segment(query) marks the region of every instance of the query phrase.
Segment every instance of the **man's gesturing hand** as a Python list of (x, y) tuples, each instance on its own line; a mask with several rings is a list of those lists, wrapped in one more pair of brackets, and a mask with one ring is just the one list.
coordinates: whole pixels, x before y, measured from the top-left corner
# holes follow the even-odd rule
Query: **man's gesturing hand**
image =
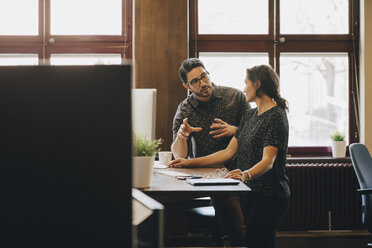
[(180, 137), (186, 139), (187, 139), (192, 132), (198, 132), (202, 130), (202, 128), (200, 127), (193, 127), (188, 124), (188, 118), (186, 118), (183, 120), (183, 124), (180, 127), (178, 131), (178, 137)]
[(214, 121), (210, 127), (211, 129), (215, 129), (214, 131), (210, 131), (209, 134), (213, 135), (213, 138), (218, 138), (226, 136), (233, 136), (236, 132), (237, 128), (234, 126), (230, 125), (222, 120), (217, 118), (215, 118)]

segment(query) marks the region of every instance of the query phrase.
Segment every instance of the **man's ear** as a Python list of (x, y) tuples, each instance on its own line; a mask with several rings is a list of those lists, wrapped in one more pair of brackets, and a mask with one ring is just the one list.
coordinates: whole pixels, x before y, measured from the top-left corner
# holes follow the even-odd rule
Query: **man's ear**
[(187, 89), (188, 90), (190, 90), (190, 88), (188, 84), (183, 83), (183, 87)]

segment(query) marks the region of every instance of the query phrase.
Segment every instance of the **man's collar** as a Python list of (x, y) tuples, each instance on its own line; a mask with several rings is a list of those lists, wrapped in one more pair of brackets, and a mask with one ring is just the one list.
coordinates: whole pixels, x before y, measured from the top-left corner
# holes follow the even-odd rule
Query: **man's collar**
[(214, 88), (214, 90), (213, 97), (220, 99), (221, 97), (222, 99), (221, 89), (217, 84), (216, 86), (213, 82), (212, 84)]
[[(212, 84), (213, 88), (214, 88), (212, 96), (208, 102), (212, 101), (214, 97), (218, 99), (222, 98), (220, 87), (213, 83)], [(196, 98), (194, 93), (193, 92), (190, 96), (190, 102), (193, 107), (197, 107), (199, 104), (200, 103), (198, 99)]]

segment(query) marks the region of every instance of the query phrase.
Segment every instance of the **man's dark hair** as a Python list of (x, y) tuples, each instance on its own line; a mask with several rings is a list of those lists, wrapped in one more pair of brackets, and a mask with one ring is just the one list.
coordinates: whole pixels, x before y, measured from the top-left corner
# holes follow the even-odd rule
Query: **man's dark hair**
[(188, 58), (183, 61), (180, 67), (178, 72), (179, 76), (183, 82), (184, 83), (186, 84), (187, 82), (187, 73), (191, 71), (192, 69), (200, 66), (204, 68), (205, 70), (205, 67), (201, 60), (200, 60), (197, 58)]

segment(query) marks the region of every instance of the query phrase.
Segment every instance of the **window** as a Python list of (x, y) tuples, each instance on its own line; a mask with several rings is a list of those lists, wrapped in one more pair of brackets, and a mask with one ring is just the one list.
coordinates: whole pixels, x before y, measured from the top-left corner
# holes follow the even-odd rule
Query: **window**
[(245, 77), (245, 68), (253, 66), (257, 64), (268, 64), (269, 59), (268, 53), (225, 53), (221, 52), (217, 53), (209, 52), (200, 52), (199, 57), (203, 62), (210, 73), (212, 81), (216, 81), (220, 85), (228, 86), (244, 90), (245, 84), (241, 82)]
[(0, 65), (37, 65), (38, 63), (38, 55), (36, 54), (10, 54), (2, 53), (4, 54), (0, 54)]
[(39, 16), (38, 0), (21, 0), (13, 1), (10, 0), (6, 1), (1, 1), (0, 6), (0, 23), (3, 23), (0, 26), (0, 35), (38, 35), (38, 14)]
[(36, 64), (98, 64), (119, 64), (122, 60), (131, 58), (131, 36), (132, 0), (15, 0), (2, 0), (0, 4), (0, 45), (0, 65), (8, 65), (35, 64), (36, 57)]
[(97, 0), (82, 0), (78, 1), (74, 0), (51, 0), (50, 13), (51, 18), (50, 33), (53, 35), (116, 35), (120, 36), (122, 31), (121, 19), (122, 1), (120, 0), (111, 0), (107, 1)]
[(84, 65), (105, 64), (121, 64), (121, 55), (119, 54), (82, 54), (76, 53), (74, 54), (53, 54), (51, 55), (50, 64), (55, 65)]
[(214, 82), (221, 85), (228, 85), (243, 90), (244, 86), (245, 69), (258, 64), (270, 64), (281, 77), (280, 93), (288, 100), (290, 109), (288, 117), (290, 124), (289, 153), (293, 156), (312, 156), (331, 155), (329, 134), (336, 129), (346, 133), (348, 143), (358, 142), (358, 134), (356, 118), (357, 114), (354, 98), (357, 84), (356, 69), (358, 37), (359, 0), (316, 0), (312, 1), (296, 0), (237, 0), (231, 1), (221, 0), (190, 0), (190, 57), (199, 57), (206, 65)]

